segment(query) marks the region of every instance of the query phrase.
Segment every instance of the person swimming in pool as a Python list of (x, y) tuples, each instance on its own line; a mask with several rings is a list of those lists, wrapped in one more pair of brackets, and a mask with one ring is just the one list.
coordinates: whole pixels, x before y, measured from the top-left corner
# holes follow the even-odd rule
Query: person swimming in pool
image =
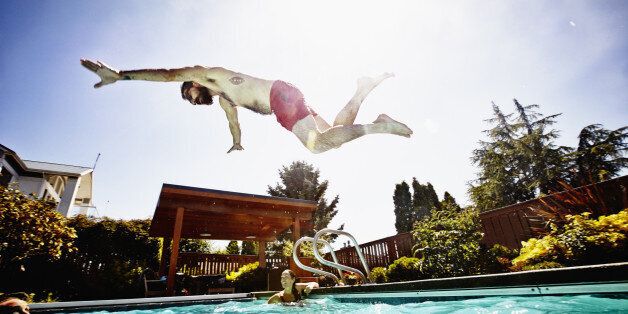
[(213, 105), (213, 97), (218, 95), (221, 108), (225, 111), (233, 141), (233, 145), (226, 153), (236, 150), (243, 150), (237, 108), (242, 107), (264, 115), (275, 114), (277, 120), (282, 126), (296, 135), (303, 145), (313, 153), (321, 153), (340, 146), (345, 143), (367, 134), (382, 133), (410, 137), (413, 131), (405, 125), (381, 113), (371, 124), (354, 124), (356, 116), (363, 101), (370, 92), (385, 79), (395, 75), (388, 72), (374, 78), (365, 77), (358, 80), (357, 90), (351, 99), (337, 115), (332, 126), (306, 104), (302, 93), (291, 84), (278, 80), (266, 80), (218, 67), (208, 67), (198, 66), (173, 69), (150, 69), (119, 71), (101, 62), (82, 59), (81, 64), (101, 78), (100, 82), (93, 86), (97, 88), (123, 80), (138, 80), (168, 82), (178, 81), (183, 82), (180, 95), (194, 105)]
[(281, 277), (281, 284), (284, 289), (276, 294), (269, 298), (268, 302), (269, 304), (278, 303), (292, 303), (301, 301), (303, 299), (302, 294), (308, 295), (313, 288), (319, 288), (319, 284), (315, 282), (303, 283), (296, 283), (296, 277), (295, 273), (291, 270), (287, 269), (288, 270), (283, 271)]

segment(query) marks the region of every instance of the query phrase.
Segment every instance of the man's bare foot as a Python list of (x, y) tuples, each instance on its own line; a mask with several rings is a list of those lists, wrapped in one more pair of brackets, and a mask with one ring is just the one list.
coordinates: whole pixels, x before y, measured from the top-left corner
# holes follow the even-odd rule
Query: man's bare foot
[(392, 134), (403, 136), (409, 138), (413, 133), (411, 129), (404, 124), (395, 120), (391, 118), (385, 114), (380, 114), (377, 119), (372, 123), (376, 124), (381, 123), (385, 123), (389, 127)]
[(359, 78), (357, 82), (358, 86), (358, 90), (367, 94), (384, 80), (388, 78), (394, 77), (394, 73), (391, 73), (387, 72), (375, 77), (365, 77)]

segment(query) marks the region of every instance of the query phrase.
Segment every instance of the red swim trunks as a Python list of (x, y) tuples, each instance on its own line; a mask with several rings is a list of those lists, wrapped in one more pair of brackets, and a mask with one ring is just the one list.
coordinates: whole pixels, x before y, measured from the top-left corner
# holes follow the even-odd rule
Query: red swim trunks
[(270, 107), (276, 116), (278, 122), (285, 128), (291, 132), (295, 123), (309, 115), (315, 116), (316, 114), (312, 109), (305, 105), (304, 95), (294, 86), (288, 83), (278, 80), (273, 83), (270, 93)]

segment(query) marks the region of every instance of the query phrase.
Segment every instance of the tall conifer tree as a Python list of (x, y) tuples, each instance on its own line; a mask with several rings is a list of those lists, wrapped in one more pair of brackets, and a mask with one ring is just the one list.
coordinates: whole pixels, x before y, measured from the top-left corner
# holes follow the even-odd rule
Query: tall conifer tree
[(338, 211), (336, 208), (340, 198), (337, 194), (329, 204), (325, 196), (329, 183), (327, 180), (319, 182), (320, 171), (312, 165), (302, 161), (295, 161), (289, 167), (283, 166), (279, 172), (280, 182), (276, 183), (275, 187), (268, 186), (267, 193), (272, 196), (309, 200), (315, 201), (319, 204), (313, 214), (313, 230), (308, 232), (304, 232), (304, 235), (313, 235), (315, 231), (326, 228)]
[(397, 233), (401, 233), (410, 231), (412, 227), (414, 216), (413, 212), (414, 212), (412, 200), (409, 185), (404, 181), (401, 183), (396, 185), (393, 197), (394, 207), (394, 211), (396, 219), (395, 222), (395, 226)]

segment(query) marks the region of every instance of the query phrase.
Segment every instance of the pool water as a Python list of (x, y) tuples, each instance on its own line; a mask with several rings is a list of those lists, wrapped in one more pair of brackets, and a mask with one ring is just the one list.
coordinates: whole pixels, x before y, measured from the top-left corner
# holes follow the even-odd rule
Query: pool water
[[(146, 310), (136, 310), (118, 313), (150, 314), (155, 313), (173, 314), (192, 313), (331, 313), (597, 313), (601, 312), (612, 313), (628, 313), (628, 300), (625, 295), (621, 298), (612, 298), (587, 295), (573, 296), (519, 297), (492, 297), (454, 301), (429, 301), (396, 305), (377, 303), (349, 303), (339, 302), (331, 298), (305, 300), (303, 306), (268, 305), (265, 300), (242, 302), (229, 302), (218, 304), (183, 306)], [(91, 313), (110, 313), (105, 311)]]

